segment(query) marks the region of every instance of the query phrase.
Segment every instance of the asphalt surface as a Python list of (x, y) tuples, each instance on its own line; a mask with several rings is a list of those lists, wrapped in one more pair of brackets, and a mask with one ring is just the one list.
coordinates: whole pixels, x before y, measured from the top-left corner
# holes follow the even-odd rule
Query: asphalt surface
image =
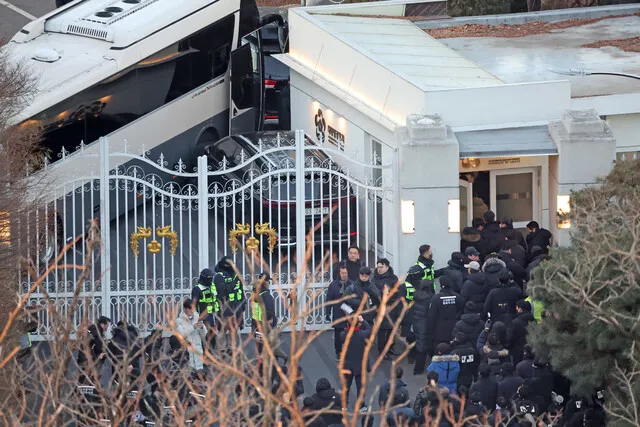
[(0, 40), (6, 42), (26, 24), (31, 20), (28, 16), (35, 17), (41, 16), (55, 9), (55, 0), (0, 0)]
[[(341, 385), (340, 378), (334, 354), (333, 331), (329, 330), (319, 335), (304, 351), (300, 363), (301, 373), (304, 389), (304, 396), (311, 396), (315, 391), (316, 382), (321, 378), (327, 378), (334, 388), (340, 389)], [(378, 397), (379, 389), (391, 375), (392, 364), (388, 361), (383, 361), (377, 370), (371, 374), (366, 389), (365, 400), (373, 412), (379, 410)], [(412, 402), (426, 381), (426, 374), (413, 375), (413, 366), (405, 359), (396, 363), (405, 370), (403, 379), (406, 383)], [(35, 348), (41, 360), (48, 360), (51, 356), (51, 351), (48, 342), (41, 342), (36, 344)], [(111, 374), (111, 364), (107, 362), (102, 366), (101, 375), (101, 387), (109, 389), (109, 381)], [(281, 334), (282, 347), (286, 354), (290, 354), (290, 333)], [(349, 411), (353, 411), (357, 395), (354, 384), (349, 395)], [(374, 346), (368, 360), (372, 366), (379, 355)], [(70, 364), (69, 368), (68, 377), (74, 378), (76, 369), (75, 364)], [(374, 416), (374, 426), (380, 426), (380, 416)], [(396, 342), (395, 351), (402, 351), (402, 345)], [(250, 354), (253, 347), (250, 343), (247, 348)]]
[[(0, 0), (0, 46), (8, 41), (26, 24), (32, 19), (43, 15), (55, 9), (55, 0)], [(277, 13), (278, 8), (260, 8), (261, 14)]]

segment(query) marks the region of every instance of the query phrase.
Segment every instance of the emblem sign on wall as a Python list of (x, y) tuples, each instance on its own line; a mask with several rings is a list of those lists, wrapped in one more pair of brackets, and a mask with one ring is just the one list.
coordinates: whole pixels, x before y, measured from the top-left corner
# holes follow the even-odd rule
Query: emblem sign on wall
[(316, 113), (314, 119), (316, 139), (319, 144), (323, 144), (327, 142), (333, 145), (339, 150), (344, 151), (345, 145), (345, 135), (333, 127), (327, 124), (326, 118), (324, 116), (322, 109), (319, 108)]

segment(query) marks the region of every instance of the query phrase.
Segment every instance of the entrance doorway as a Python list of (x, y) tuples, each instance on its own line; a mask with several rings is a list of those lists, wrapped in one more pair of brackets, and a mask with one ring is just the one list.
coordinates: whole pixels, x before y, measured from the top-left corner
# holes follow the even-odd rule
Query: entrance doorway
[(459, 174), (460, 222), (461, 229), (471, 226), (473, 218), (481, 218), (487, 210), (492, 210), (495, 214), (498, 221), (504, 217), (512, 217), (514, 229), (524, 229), (529, 221), (537, 220), (539, 215), (538, 191), (539, 193), (538, 168), (530, 168), (504, 169), (498, 170), (465, 172)]

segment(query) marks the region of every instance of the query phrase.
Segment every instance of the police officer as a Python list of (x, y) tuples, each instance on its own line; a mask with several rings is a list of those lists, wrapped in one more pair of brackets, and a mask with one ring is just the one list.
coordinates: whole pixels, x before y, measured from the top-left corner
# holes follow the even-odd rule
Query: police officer
[(251, 306), (252, 329), (255, 339), (259, 366), (261, 363), (261, 356), (264, 344), (264, 340), (269, 339), (270, 345), (275, 357), (280, 357), (286, 361), (287, 357), (281, 349), (279, 337), (273, 331), (277, 325), (277, 319), (275, 311), (275, 301), (269, 289), (272, 278), (267, 272), (263, 272), (258, 275), (257, 281), (254, 286), (254, 292), (252, 297)]
[[(412, 306), (416, 289), (421, 281), (424, 273), (423, 269), (417, 265), (409, 267), (405, 281), (399, 288), (399, 291), (408, 305)], [(413, 315), (413, 308), (411, 307), (406, 313), (401, 324), (401, 332), (403, 337), (407, 340), (408, 344), (414, 343), (416, 338), (413, 329), (412, 331)], [(408, 355), (409, 363), (413, 363), (415, 359), (415, 349), (412, 349)]]
[(424, 244), (419, 247), (419, 256), (415, 265), (421, 268), (422, 274), (421, 280), (435, 280), (436, 276), (436, 273), (434, 268), (433, 253), (430, 245)]
[(215, 321), (215, 317), (220, 311), (216, 287), (213, 282), (214, 273), (210, 268), (206, 268), (201, 271), (198, 282), (192, 289), (191, 298), (196, 304), (196, 310), (199, 315), (199, 319), (207, 326), (207, 342), (210, 343), (211, 347), (215, 349), (215, 340), (217, 329), (217, 325)]
[(236, 333), (240, 325), (242, 325), (242, 321), (245, 305), (245, 297), (242, 283), (236, 272), (234, 264), (230, 256), (223, 256), (215, 267), (215, 275), (213, 281), (218, 293), (218, 297), (221, 301), (222, 305), (221, 307), (222, 315), (225, 321), (225, 326), (230, 333)]

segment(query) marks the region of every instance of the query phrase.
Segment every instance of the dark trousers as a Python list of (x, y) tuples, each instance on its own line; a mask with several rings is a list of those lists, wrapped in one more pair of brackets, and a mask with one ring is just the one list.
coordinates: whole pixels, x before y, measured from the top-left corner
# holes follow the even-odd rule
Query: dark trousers
[[(357, 394), (359, 397), (362, 387), (362, 375), (345, 374), (345, 381), (347, 389), (347, 403), (348, 401), (349, 395), (352, 382), (355, 380), (356, 390), (357, 390)], [(363, 395), (363, 405), (366, 406), (366, 400)]]
[[(393, 339), (392, 333), (391, 335), (392, 330), (386, 329), (380, 329), (377, 334), (377, 345), (379, 353), (382, 353), (387, 343), (390, 338)], [(389, 349), (389, 353), (393, 353), (393, 341)]]
[(341, 337), (342, 332), (346, 329), (343, 328), (334, 328), (334, 347), (337, 359), (338, 358), (339, 358), (341, 354), (343, 345)]
[(414, 374), (419, 375), (417, 374), (421, 374), (425, 372), (427, 356), (427, 352), (420, 352), (416, 351), (415, 353), (415, 357)]

